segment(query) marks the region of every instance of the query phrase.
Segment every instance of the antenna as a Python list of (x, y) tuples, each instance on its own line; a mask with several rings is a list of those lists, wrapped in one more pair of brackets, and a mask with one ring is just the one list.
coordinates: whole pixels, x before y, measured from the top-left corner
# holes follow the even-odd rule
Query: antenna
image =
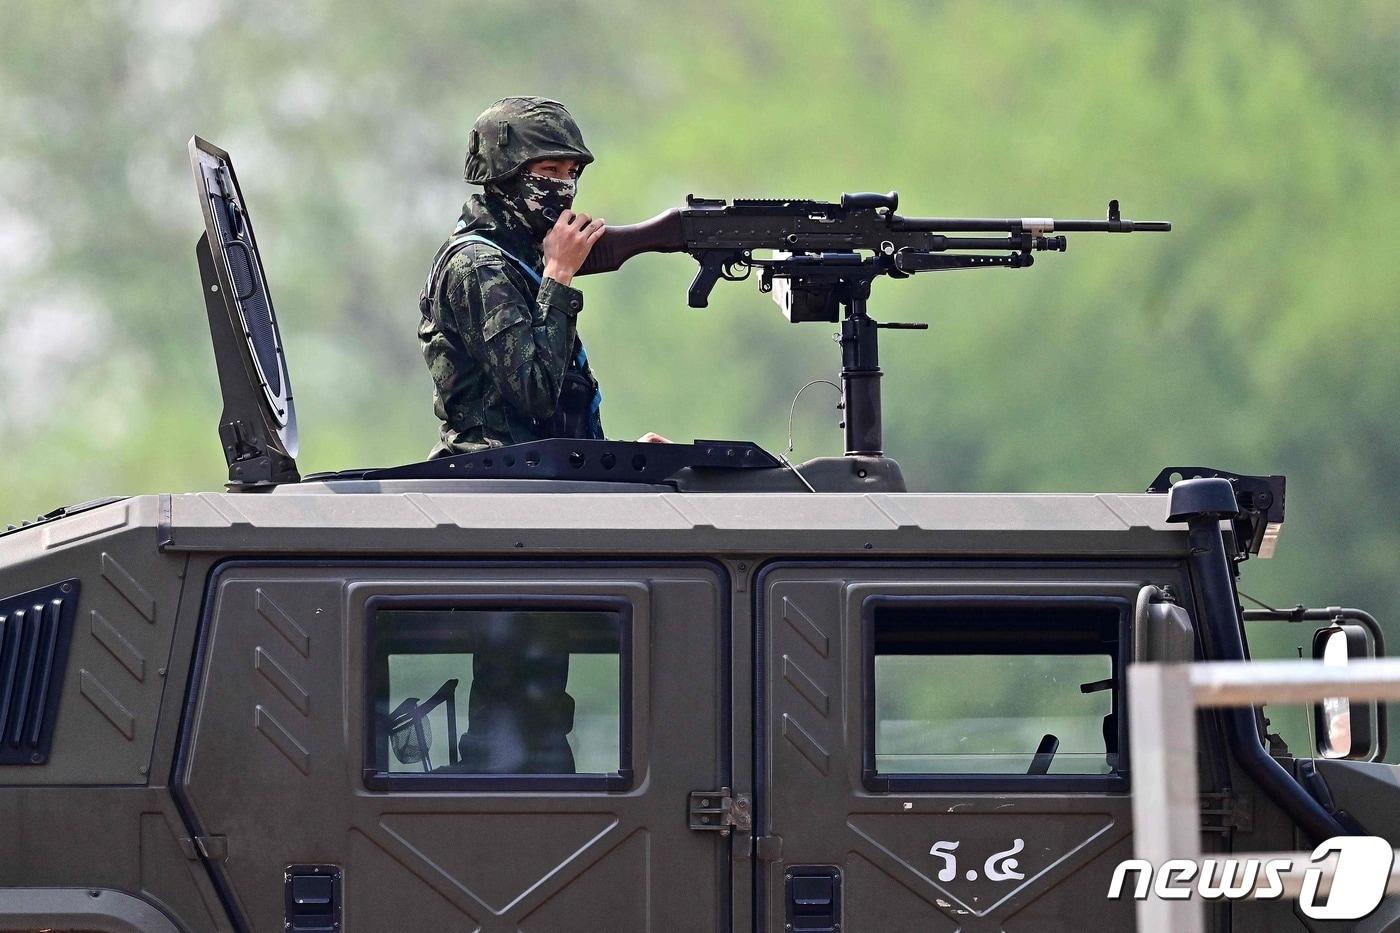
[(205, 233), (199, 238), (196, 249), (223, 404), (217, 432), (229, 467), (229, 489), (249, 491), (300, 481), (295, 458), (298, 450), (297, 420), (280, 334), (253, 231), (228, 153), (195, 135), (189, 143), (190, 158), (205, 223)]

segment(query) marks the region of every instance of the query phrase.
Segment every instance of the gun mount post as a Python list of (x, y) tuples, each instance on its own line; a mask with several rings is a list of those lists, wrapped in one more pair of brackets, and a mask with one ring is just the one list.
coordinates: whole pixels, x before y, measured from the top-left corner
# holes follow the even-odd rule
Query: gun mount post
[(870, 281), (864, 279), (848, 283), (841, 289), (838, 298), (845, 309), (839, 341), (842, 349), (842, 364), (841, 377), (845, 452), (847, 456), (883, 456), (882, 417), (880, 385), (882, 374), (878, 360), (878, 324), (866, 315)]
[(868, 301), (873, 280), (890, 272), (888, 256), (863, 259), (851, 252), (821, 252), (769, 260), (748, 260), (763, 269), (759, 291), (773, 293), (775, 281), (791, 282), (778, 299), (791, 321), (823, 321), (841, 324), (837, 338), (842, 355), (841, 382), (845, 456), (855, 458), (884, 458), (881, 385), (883, 374), (879, 364), (878, 333), (880, 329), (927, 329), (927, 323), (881, 323), (868, 316)]

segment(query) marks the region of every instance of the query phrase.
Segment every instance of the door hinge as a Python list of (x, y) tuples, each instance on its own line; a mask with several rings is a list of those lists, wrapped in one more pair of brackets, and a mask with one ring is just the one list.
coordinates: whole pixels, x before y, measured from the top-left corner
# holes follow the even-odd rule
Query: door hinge
[(715, 791), (697, 791), (689, 793), (689, 826), (692, 830), (717, 831), (726, 837), (735, 829), (747, 833), (752, 827), (752, 800), (746, 795), (741, 794), (733, 795), (727, 786)]
[(1201, 802), (1200, 811), (1202, 831), (1225, 834), (1234, 829), (1248, 832), (1253, 830), (1253, 816), (1250, 798), (1226, 792), (1209, 792), (1200, 794)]

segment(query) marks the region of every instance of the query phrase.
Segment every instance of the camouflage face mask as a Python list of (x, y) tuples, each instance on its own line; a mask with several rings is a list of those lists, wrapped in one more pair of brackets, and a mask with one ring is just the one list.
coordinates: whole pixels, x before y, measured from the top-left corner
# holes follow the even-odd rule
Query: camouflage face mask
[(549, 230), (562, 212), (571, 208), (577, 189), (577, 179), (557, 179), (522, 170), (516, 175), (494, 185), (500, 194), (531, 231), (541, 236)]

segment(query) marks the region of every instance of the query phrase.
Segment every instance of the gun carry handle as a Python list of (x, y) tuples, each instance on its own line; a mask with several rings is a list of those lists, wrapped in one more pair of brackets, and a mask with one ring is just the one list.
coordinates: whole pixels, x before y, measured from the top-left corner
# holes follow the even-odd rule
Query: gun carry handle
[(870, 192), (842, 193), (840, 205), (843, 209), (852, 210), (863, 210), (885, 208), (892, 212), (898, 208), (899, 197), (897, 192), (892, 191), (885, 194)]
[(593, 246), (577, 274), (584, 275), (615, 271), (628, 259), (638, 254), (648, 252), (678, 252), (685, 246), (680, 209), (672, 208), (648, 220), (635, 224), (607, 228)]

